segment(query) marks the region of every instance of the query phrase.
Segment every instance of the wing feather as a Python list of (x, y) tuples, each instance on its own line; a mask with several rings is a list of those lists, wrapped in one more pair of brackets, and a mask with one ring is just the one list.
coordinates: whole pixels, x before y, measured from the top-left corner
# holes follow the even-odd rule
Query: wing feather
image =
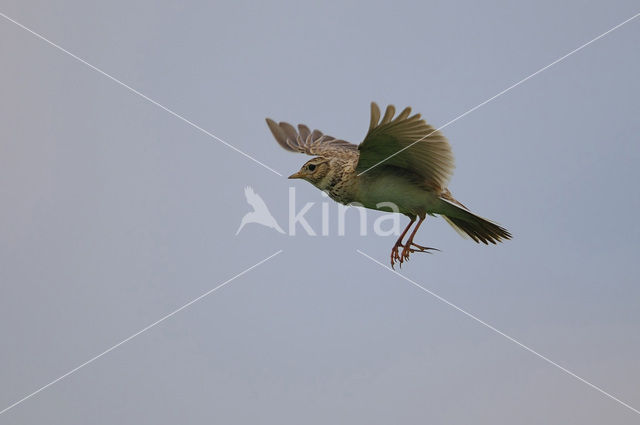
[(381, 113), (377, 103), (371, 102), (371, 120), (369, 130), (364, 140), (358, 147), (360, 155), (356, 171), (362, 173), (379, 164), (403, 168), (415, 173), (424, 179), (425, 184), (438, 189), (445, 189), (453, 172), (454, 160), (450, 146), (446, 138), (438, 131), (424, 121), (419, 114), (411, 115), (411, 108), (405, 108), (394, 120), (395, 108), (392, 104), (388, 106), (381, 121)]
[(357, 145), (324, 134), (320, 131), (316, 129), (311, 132), (307, 126), (302, 124), (298, 125), (298, 132), (291, 124), (284, 122), (278, 123), (268, 118), (267, 117), (266, 121), (274, 137), (281, 147), (289, 151), (303, 153), (310, 155), (329, 157), (351, 155), (357, 155)]
[(307, 143), (310, 136), (311, 136), (311, 132), (307, 126), (303, 124), (299, 124), (298, 127), (300, 136), (302, 140), (306, 143)]

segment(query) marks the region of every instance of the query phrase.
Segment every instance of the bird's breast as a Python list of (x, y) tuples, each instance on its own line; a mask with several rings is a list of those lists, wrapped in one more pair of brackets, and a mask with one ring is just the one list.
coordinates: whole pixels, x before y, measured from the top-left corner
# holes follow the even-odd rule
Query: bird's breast
[(354, 202), (357, 190), (357, 176), (353, 167), (346, 167), (333, 167), (324, 179), (316, 185), (319, 189), (325, 192), (334, 200), (340, 203), (347, 204)]

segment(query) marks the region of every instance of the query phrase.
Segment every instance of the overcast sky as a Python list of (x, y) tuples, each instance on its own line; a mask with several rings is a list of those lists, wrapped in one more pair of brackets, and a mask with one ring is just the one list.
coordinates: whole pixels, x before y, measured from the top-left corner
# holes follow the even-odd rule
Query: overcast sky
[[(295, 187), (297, 205), (315, 201), (306, 220), (320, 230), (322, 193), (304, 181), (287, 181), (0, 16), (0, 336), (0, 411), (276, 252), (283, 252), (1, 415), (0, 424), (512, 424), (631, 424), (640, 422), (640, 415), (390, 272), (355, 250), (387, 264), (394, 236), (359, 235), (358, 214), (347, 215), (347, 236), (339, 236), (332, 220), (329, 236), (287, 235), (252, 223), (234, 235), (248, 207), (242, 190), (248, 185), (261, 195), (280, 224), (287, 227), (289, 187)], [(287, 177), (309, 158), (282, 150), (269, 133), (264, 117), (305, 124), (346, 140), (360, 143), (369, 125), (369, 102), (411, 106), (437, 128), (639, 12), (638, 1), (440, 2), (272, 2), (32, 1), (0, 0), (0, 11)], [(414, 255), (400, 273), (636, 409), (640, 409), (640, 226), (638, 222), (640, 169), (640, 17), (445, 128), (457, 160), (451, 193), (477, 213), (497, 221), (513, 232), (514, 239), (499, 246), (480, 246), (457, 235), (440, 217), (426, 220), (415, 241), (443, 250), (433, 255)], [(336, 204), (329, 204), (330, 221), (336, 216)]]

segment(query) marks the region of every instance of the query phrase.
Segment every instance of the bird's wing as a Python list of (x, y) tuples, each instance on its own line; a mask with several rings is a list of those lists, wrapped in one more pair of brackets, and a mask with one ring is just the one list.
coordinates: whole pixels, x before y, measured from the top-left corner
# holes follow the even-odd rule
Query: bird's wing
[(318, 130), (310, 131), (306, 125), (298, 124), (298, 130), (288, 123), (284, 122), (277, 123), (267, 117), (266, 121), (272, 133), (279, 144), (285, 149), (289, 151), (303, 153), (310, 155), (328, 157), (351, 155), (357, 152), (358, 147), (354, 144), (324, 134)]
[(411, 108), (407, 107), (394, 119), (395, 109), (394, 105), (389, 105), (380, 121), (381, 114), (377, 103), (371, 102), (371, 123), (367, 134), (364, 140), (358, 147), (360, 154), (356, 170), (359, 174), (379, 164), (397, 167), (412, 171), (424, 179), (425, 184), (436, 189), (445, 189), (454, 169), (454, 158), (448, 141), (441, 133), (426, 123), (418, 113), (410, 117)]
[(261, 211), (268, 210), (268, 209), (263, 199), (257, 194), (254, 191), (249, 185), (245, 189), (245, 194), (247, 202), (251, 205), (256, 212)]

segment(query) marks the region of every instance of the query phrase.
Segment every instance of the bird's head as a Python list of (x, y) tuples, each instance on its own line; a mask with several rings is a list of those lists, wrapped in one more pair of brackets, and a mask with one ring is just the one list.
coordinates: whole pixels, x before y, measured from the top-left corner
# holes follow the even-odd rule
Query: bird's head
[(330, 172), (330, 166), (329, 159), (321, 157), (317, 157), (310, 160), (303, 165), (299, 171), (288, 177), (290, 179), (304, 179), (322, 190), (322, 183)]

